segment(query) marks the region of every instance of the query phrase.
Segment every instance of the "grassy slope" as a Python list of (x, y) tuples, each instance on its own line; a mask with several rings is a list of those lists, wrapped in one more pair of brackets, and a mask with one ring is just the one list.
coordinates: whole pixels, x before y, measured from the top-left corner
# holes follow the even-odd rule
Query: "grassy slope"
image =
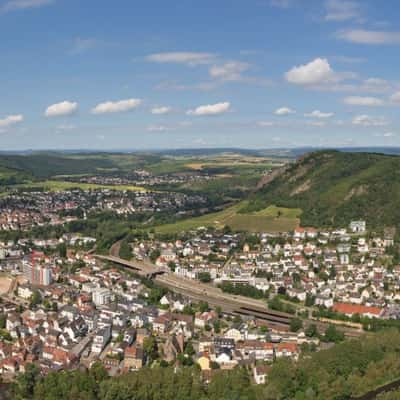
[(346, 225), (353, 219), (365, 219), (369, 225), (374, 227), (400, 225), (400, 209), (398, 205), (400, 201), (400, 157), (368, 153), (344, 153), (333, 151), (323, 151), (310, 154), (297, 163), (292, 165), (282, 174), (272, 182), (250, 198), (246, 212), (254, 212), (273, 204), (285, 207), (302, 209), (301, 221), (303, 225), (325, 226)]
[[(203, 227), (213, 226), (217, 228), (222, 228), (227, 225), (236, 230), (246, 230), (254, 232), (280, 232), (293, 230), (299, 223), (297, 216), (301, 210), (290, 210), (286, 209), (270, 208), (259, 213), (240, 213), (241, 208), (248, 206), (246, 201), (234, 205), (222, 211), (184, 220), (176, 223), (163, 225), (155, 228), (158, 233), (177, 233)], [(277, 210), (281, 210), (281, 216), (277, 216)]]

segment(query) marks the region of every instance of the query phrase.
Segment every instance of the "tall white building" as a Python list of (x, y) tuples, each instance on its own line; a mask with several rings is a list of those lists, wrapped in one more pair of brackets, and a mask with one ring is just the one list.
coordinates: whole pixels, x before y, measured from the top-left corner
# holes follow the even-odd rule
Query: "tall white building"
[(96, 306), (100, 306), (102, 305), (109, 304), (113, 299), (113, 295), (111, 291), (109, 289), (105, 288), (96, 288), (92, 293), (92, 300)]
[(37, 264), (33, 264), (29, 262), (25, 262), (23, 265), (23, 271), (25, 276), (30, 283), (34, 285), (41, 285), (46, 286), (52, 284), (52, 275), (51, 270), (48, 266)]

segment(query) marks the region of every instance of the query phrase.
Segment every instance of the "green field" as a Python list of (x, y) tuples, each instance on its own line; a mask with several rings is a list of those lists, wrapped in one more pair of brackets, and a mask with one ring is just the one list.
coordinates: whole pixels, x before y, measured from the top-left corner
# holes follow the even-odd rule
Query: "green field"
[(292, 208), (278, 207), (274, 205), (270, 206), (254, 213), (252, 213), (256, 216), (266, 217), (279, 218), (295, 219), (300, 217), (303, 211), (299, 208)]
[[(298, 216), (302, 213), (300, 209), (283, 209), (273, 206), (267, 208), (256, 213), (240, 213), (240, 210), (245, 207), (247, 202), (243, 201), (222, 211), (184, 220), (173, 224), (162, 225), (155, 228), (157, 233), (178, 233), (183, 231), (187, 231), (203, 227), (208, 227), (212, 226), (216, 228), (222, 228), (228, 224), (233, 230), (244, 230), (252, 232), (284, 232), (294, 230), (299, 224)], [(278, 210), (282, 211), (278, 218)], [(266, 215), (258, 214), (264, 212)]]
[(29, 189), (36, 188), (43, 188), (48, 191), (60, 191), (78, 188), (82, 190), (99, 189), (107, 189), (123, 191), (147, 191), (147, 189), (138, 186), (128, 185), (105, 185), (84, 183), (63, 181), (49, 180), (44, 181), (31, 183), (27, 183), (20, 185), (15, 185), (14, 188), (24, 189), (23, 188)]

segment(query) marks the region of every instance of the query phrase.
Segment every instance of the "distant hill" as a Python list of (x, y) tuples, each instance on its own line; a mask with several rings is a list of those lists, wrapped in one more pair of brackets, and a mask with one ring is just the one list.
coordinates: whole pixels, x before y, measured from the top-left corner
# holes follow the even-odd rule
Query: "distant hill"
[(36, 152), (38, 153), (16, 154), (0, 154), (0, 178), (3, 171), (13, 171), (19, 175), (28, 176), (39, 179), (45, 179), (53, 176), (64, 175), (89, 174), (99, 172), (113, 171), (117, 170), (122, 171), (129, 171), (133, 169), (144, 165), (148, 162), (158, 162), (161, 158), (156, 155), (141, 154), (139, 155), (120, 153), (80, 153), (74, 154), (50, 152)]
[(400, 226), (400, 156), (357, 152), (341, 152), (332, 150), (313, 152), (302, 157), (295, 163), (289, 165), (251, 196), (248, 206), (241, 212), (251, 212), (259, 210), (271, 205), (302, 209), (301, 222), (302, 226), (345, 226), (353, 219), (365, 219), (370, 227)]

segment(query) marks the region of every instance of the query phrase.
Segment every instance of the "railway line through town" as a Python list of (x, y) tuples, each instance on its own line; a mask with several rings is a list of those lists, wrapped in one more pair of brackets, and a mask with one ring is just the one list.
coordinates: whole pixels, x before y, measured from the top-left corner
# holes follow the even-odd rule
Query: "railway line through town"
[[(175, 275), (163, 269), (158, 268), (149, 262), (139, 261), (128, 261), (115, 256), (107, 256), (95, 255), (98, 259), (116, 264), (121, 267), (129, 269), (142, 277), (153, 279), (157, 284), (166, 288), (174, 292), (185, 296), (195, 301), (207, 301), (211, 306), (220, 307), (223, 312), (249, 317), (253, 317), (274, 325), (289, 327), (291, 319), (295, 316), (290, 314), (269, 309), (264, 301), (225, 293), (220, 288)], [(346, 326), (336, 325), (337, 329), (341, 331), (348, 337), (357, 337), (365, 333), (360, 329)], [(324, 332), (330, 323), (312, 319), (306, 319), (303, 323), (307, 326), (314, 323), (320, 331)]]

